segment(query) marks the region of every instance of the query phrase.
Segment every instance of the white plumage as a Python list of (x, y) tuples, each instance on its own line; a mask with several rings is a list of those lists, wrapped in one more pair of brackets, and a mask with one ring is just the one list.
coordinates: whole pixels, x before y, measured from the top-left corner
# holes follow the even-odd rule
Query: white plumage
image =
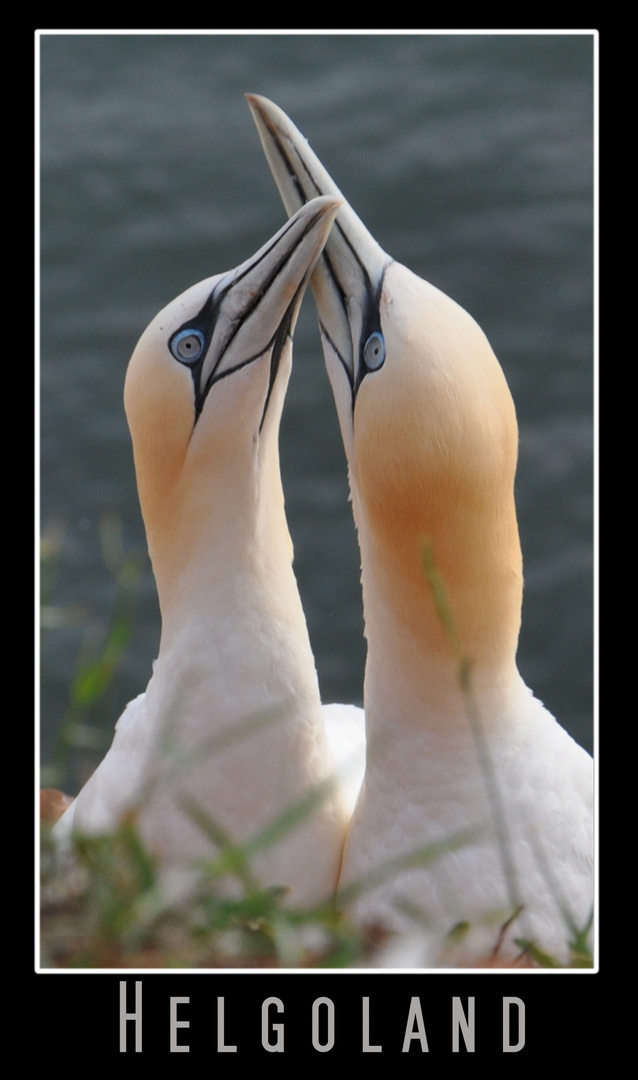
[[(345, 890), (367, 878), (368, 886), (351, 905), (360, 920), (381, 921), (408, 936), (423, 926), (429, 930), (428, 949), (399, 962), (413, 964), (471, 962), (495, 949), (502, 963), (511, 963), (522, 938), (566, 963), (578, 931), (587, 928), (593, 905), (593, 770), (591, 757), (573, 741), (523, 683), (516, 666), (522, 590), (522, 563), (513, 493), (518, 434), (514, 408), (504, 375), (482, 330), (459, 305), (386, 255), (347, 203), (343, 203), (312, 279), (324, 353), (346, 450), (354, 516), (360, 543), (367, 657), (364, 692), (368, 748), (365, 778), (347, 837), (340, 887)], [(303, 137), (280, 109), (262, 97), (248, 97), (269, 164), (289, 214), (317, 194), (342, 195)], [(459, 953), (448, 947), (448, 933), (461, 923), (472, 924)], [(428, 861), (408, 858), (418, 849), (430, 850)]]
[(111, 832), (125, 813), (132, 811), (170, 889), (179, 893), (191, 884), (200, 861), (215, 855), (215, 845), (195, 818), (204, 815), (234, 843), (251, 843), (284, 812), (318, 794), (317, 804), (277, 841), (255, 851), (250, 869), (264, 885), (286, 887), (292, 903), (316, 903), (334, 894), (352, 800), (335, 781), (336, 760), (328, 744), (313, 656), (292, 566), (292, 546), (286, 522), (278, 456), (279, 422), (292, 362), (292, 334), (305, 285), (334, 218), (339, 201), (326, 196), (303, 208), (253, 257), (233, 271), (199, 282), (162, 310), (144, 332), (131, 358), (125, 384), (125, 406), (133, 443), (138, 489), (162, 616), (161, 646), (147, 690), (128, 705), (118, 722), (112, 747), (54, 830), (63, 844), (71, 831), (94, 834)]

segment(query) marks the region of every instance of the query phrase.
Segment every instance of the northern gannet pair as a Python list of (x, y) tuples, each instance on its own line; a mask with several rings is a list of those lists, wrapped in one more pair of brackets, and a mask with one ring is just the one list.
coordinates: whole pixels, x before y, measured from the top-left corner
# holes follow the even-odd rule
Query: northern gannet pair
[[(332, 754), (329, 710), (322, 710), (315, 665), (294, 573), (279, 466), (278, 437), (281, 413), (292, 364), (292, 334), (305, 287), (341, 201), (325, 195), (304, 206), (253, 256), (236, 269), (195, 284), (161, 311), (143, 333), (130, 360), (125, 381), (125, 409), (132, 437), (138, 490), (162, 617), (160, 649), (147, 690), (128, 705), (117, 724), (111, 749), (53, 830), (64, 850), (72, 833), (105, 834), (114, 830), (125, 813), (134, 811), (142, 835), (156, 859), (171, 896), (180, 896), (196, 881), (197, 867), (218, 854), (207, 829), (235, 844), (256, 845), (248, 864), (257, 882), (287, 888), (291, 904), (315, 904), (334, 896), (353, 797), (347, 791), (358, 783), (352, 745), (364, 745), (362, 720), (340, 762)], [(284, 814), (297, 810), (298, 821), (262, 847), (258, 838)], [(343, 786), (336, 782), (337, 765), (345, 765)]]
[[(473, 926), (462, 948), (466, 957), (497, 947), (505, 963), (518, 953), (517, 939), (528, 940), (563, 963), (569, 962), (569, 945), (590, 922), (593, 902), (593, 764), (589, 755), (568, 735), (524, 684), (515, 665), (522, 599), (522, 562), (514, 499), (518, 433), (514, 406), (504, 375), (483, 331), (457, 303), (389, 257), (344, 200), (311, 280), (319, 316), (321, 338), (347, 458), (353, 510), (360, 547), (367, 656), (364, 690), (367, 755), (365, 777), (348, 833), (339, 885), (344, 897), (353, 884), (369, 880), (352, 909), (362, 921), (378, 921), (407, 933), (421, 925), (432, 928), (445, 964), (444, 934), (460, 923)], [(344, 198), (302, 135), (279, 108), (261, 96), (247, 96), (268, 161), (288, 214), (319, 194)], [(433, 845), (436, 857), (397, 869), (397, 859)]]
[[(265, 884), (286, 885), (294, 902), (313, 902), (362, 884), (349, 906), (355, 917), (407, 932), (423, 924), (434, 932), (427, 962), (446, 962), (445, 936), (457, 923), (472, 923), (471, 947), (483, 953), (497, 943), (504, 964), (516, 953), (515, 938), (528, 939), (566, 963), (574, 932), (587, 924), (592, 908), (592, 762), (525, 687), (515, 666), (522, 593), (521, 556), (513, 494), (518, 435), (514, 407), (503, 373), (481, 329), (456, 303), (386, 255), (358, 219), (294, 125), (267, 99), (249, 95), (250, 106), (290, 220), (268, 245), (237, 270), (194, 286), (158, 315), (138, 343), (127, 374), (125, 404), (133, 438), (138, 486), (162, 613), (162, 645), (147, 691), (129, 705), (118, 723), (113, 747), (55, 830), (109, 831), (126, 809), (137, 804), (141, 829), (163, 865), (180, 879), (192, 864), (210, 855), (210, 842), (188, 814), (195, 805), (237, 841), (249, 841), (293, 804), (318, 794), (312, 813), (276, 844), (256, 854), (252, 867)], [(352, 707), (321, 707), (307, 630), (292, 570), (277, 451), (278, 426), (291, 362), (291, 334), (303, 288), (325, 242), (312, 277), (323, 347), (347, 456), (353, 507), (361, 551), (367, 658), (364, 693), (368, 756), (362, 784), (353, 762), (361, 752), (360, 712)], [(352, 769), (350, 790), (331, 785), (340, 755), (328, 745), (335, 728)], [(349, 793), (361, 787), (340, 862), (352, 806)], [(428, 861), (410, 856), (425, 849), (435, 856)]]

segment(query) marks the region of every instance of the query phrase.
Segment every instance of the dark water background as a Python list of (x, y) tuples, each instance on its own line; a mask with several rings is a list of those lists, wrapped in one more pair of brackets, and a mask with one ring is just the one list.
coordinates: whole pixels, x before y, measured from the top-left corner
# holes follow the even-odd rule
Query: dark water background
[[(43, 757), (47, 761), (66, 712), (70, 680), (84, 651), (98, 646), (116, 597), (99, 538), (105, 512), (120, 521), (125, 548), (145, 559), (135, 609), (133, 634), (112, 688), (92, 722), (104, 725), (107, 743), (124, 703), (146, 686), (159, 641), (159, 616), (138, 505), (122, 392), (127, 361), (143, 328), (161, 307), (195, 281), (232, 267), (253, 253), (286, 219), (243, 96), (249, 90), (274, 99), (300, 127), (353, 206), (387, 251), (465, 306), (486, 331), (509, 380), (520, 422), (520, 461), (516, 484), (526, 583), (518, 664), (527, 683), (574, 736), (591, 750), (593, 702), (593, 38), (588, 35), (134, 35), (65, 34), (41, 36), (41, 529), (61, 531), (62, 539), (42, 642), (41, 720)], [(348, 500), (344, 458), (309, 292), (303, 304), (295, 338), (295, 363), (282, 424), (282, 470), (299, 582), (325, 701), (360, 701), (364, 662), (358, 553)], [(73, 791), (78, 775), (68, 773), (65, 786)]]

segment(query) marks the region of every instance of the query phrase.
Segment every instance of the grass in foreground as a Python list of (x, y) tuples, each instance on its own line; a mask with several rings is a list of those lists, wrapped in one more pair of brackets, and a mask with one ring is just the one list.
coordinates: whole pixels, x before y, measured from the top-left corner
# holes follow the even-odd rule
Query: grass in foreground
[[(331, 904), (301, 911), (286, 906), (284, 890), (265, 889), (250, 875), (249, 852), (224, 843), (224, 837), (212, 836), (210, 863), (197, 888), (181, 903), (167, 901), (153, 858), (142, 843), (133, 813), (112, 837), (77, 838), (73, 871), (57, 863), (48, 824), (43, 824), (40, 865), (41, 879), (40, 967), (44, 968), (91, 969), (355, 968), (374, 967), (378, 950), (389, 943), (390, 935), (379, 927), (357, 928)], [(71, 686), (69, 710), (51, 761), (42, 776), (45, 783), (61, 783), (69, 751), (86, 744), (87, 718), (102, 701), (115, 674), (130, 634), (132, 602), (139, 573), (136, 563), (114, 546), (111, 528), (111, 555), (107, 560), (119, 589), (110, 623), (101, 647), (82, 657)], [(433, 587), (459, 666), (459, 680), (471, 707), (470, 669), (459, 650), (441, 586), (425, 552), (425, 571)], [(533, 942), (520, 941), (521, 954), (516, 963), (500, 964), (497, 950), (472, 967), (560, 967), (556, 960), (537, 949)], [(393, 860), (370, 881), (360, 883), (340, 899), (346, 900), (399, 870), (436, 858), (443, 852), (439, 846)], [(570, 968), (592, 967), (592, 957), (587, 941), (589, 926), (572, 932)], [(448, 944), (455, 949), (471, 927), (465, 925), (452, 928)], [(405, 911), (417, 928), (428, 928), (422, 912)], [(452, 838), (444, 850), (472, 840), (467, 836)], [(230, 878), (235, 886), (232, 897), (227, 887)]]
[[(364, 934), (338, 915), (332, 903), (302, 911), (286, 907), (284, 890), (262, 888), (245, 870), (243, 851), (236, 849), (222, 851), (185, 901), (168, 903), (153, 861), (141, 841), (133, 815), (111, 837), (77, 838), (73, 871), (57, 866), (49, 829), (43, 831), (41, 871), (41, 966), (55, 968), (297, 968), (339, 968), (363, 965), (377, 942), (376, 934)], [(236, 887), (230, 897), (227, 886), (231, 877)]]

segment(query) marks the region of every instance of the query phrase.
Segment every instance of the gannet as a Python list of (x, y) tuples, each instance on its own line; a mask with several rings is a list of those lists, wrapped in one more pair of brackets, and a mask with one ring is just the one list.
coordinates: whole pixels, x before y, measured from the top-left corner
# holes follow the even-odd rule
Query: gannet
[[(521, 939), (567, 964), (572, 940), (590, 923), (593, 900), (593, 765), (591, 757), (569, 736), (525, 685), (516, 666), (522, 595), (522, 562), (514, 498), (518, 435), (514, 405), (503, 372), (482, 330), (467, 312), (438, 289), (388, 257), (345, 200), (311, 280), (318, 311), (321, 339), (347, 458), (352, 505), (359, 542), (367, 656), (364, 683), (367, 754), (365, 777), (348, 833), (339, 888), (343, 898), (355, 897), (353, 911), (358, 919), (382, 923), (408, 936), (420, 926), (428, 926), (427, 963), (454, 967), (454, 957), (499, 956), (506, 965), (515, 959)], [(277, 106), (260, 96), (247, 96), (272, 173), (289, 214), (319, 193), (344, 198), (300, 132)], [(447, 945), (455, 928), (468, 930), (457, 952)], [(408, 857), (423, 848), (431, 854), (428, 861)]]
[(172, 897), (180, 895), (196, 881), (196, 868), (219, 853), (208, 832), (248, 846), (288, 811), (298, 809), (298, 821), (254, 851), (248, 867), (263, 886), (285, 888), (289, 902), (304, 905), (325, 900), (335, 891), (349, 811), (347, 795), (335, 785), (335, 763), (328, 742), (315, 665), (292, 564), (292, 546), (285, 515), (278, 449), (279, 424), (292, 363), (292, 335), (302, 296), (340, 201), (323, 196), (303, 207), (251, 258), (232, 271), (205, 279), (183, 292), (154, 318), (135, 347), (126, 373), (124, 403), (132, 439), (138, 491), (163, 622), (159, 652), (147, 690), (128, 705), (118, 721), (111, 749), (53, 830), (62, 849), (72, 833), (111, 833), (126, 813), (133, 812)]

